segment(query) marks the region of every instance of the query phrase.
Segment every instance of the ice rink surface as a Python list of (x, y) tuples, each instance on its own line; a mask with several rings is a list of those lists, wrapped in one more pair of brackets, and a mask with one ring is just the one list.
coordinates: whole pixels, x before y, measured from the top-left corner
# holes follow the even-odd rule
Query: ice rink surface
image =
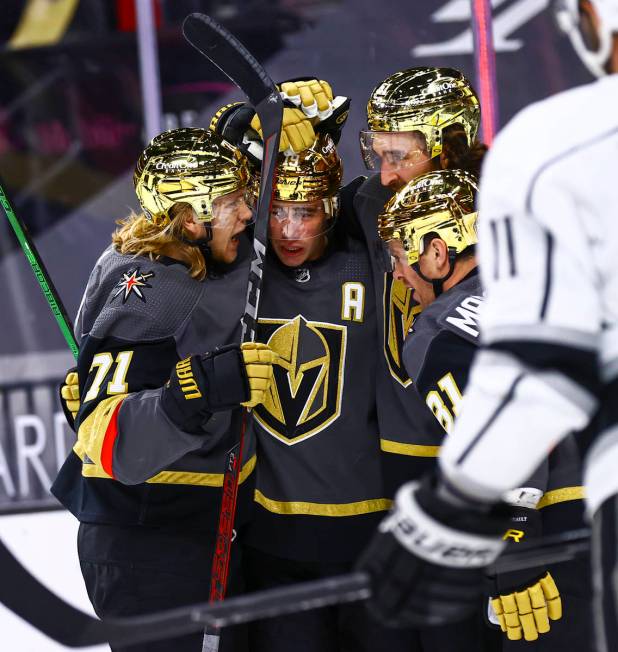
[[(49, 512), (0, 517), (0, 536), (16, 557), (44, 584), (74, 606), (93, 615), (80, 572), (76, 548), (78, 522), (72, 515), (64, 511)], [(1, 634), (0, 651), (5, 652), (57, 652), (68, 649), (56, 643), (26, 624), (0, 604), (0, 630)], [(106, 645), (80, 649), (101, 652), (109, 649)]]

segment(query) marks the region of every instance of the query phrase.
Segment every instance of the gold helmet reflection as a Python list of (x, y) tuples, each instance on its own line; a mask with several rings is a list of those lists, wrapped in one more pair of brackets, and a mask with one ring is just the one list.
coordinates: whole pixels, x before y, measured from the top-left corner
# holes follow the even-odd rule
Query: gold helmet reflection
[(207, 222), (213, 220), (213, 201), (217, 198), (235, 191), (247, 185), (250, 178), (247, 161), (239, 151), (220, 136), (206, 129), (194, 128), (179, 128), (157, 135), (146, 148), (138, 160), (134, 175), (134, 186), (146, 218), (163, 226), (169, 222), (169, 209), (177, 202), (189, 202), (200, 220)]
[(395, 132), (418, 131), (424, 135), (431, 159), (442, 152), (443, 130), (450, 125), (459, 124), (463, 126), (470, 147), (477, 136), (480, 122), (480, 106), (479, 101), (470, 83), (461, 72), (450, 68), (418, 67), (397, 72), (386, 79), (373, 90), (367, 106), (368, 130), (374, 132)]
[(338, 205), (337, 200), (343, 177), (343, 164), (337, 152), (336, 147), (331, 137), (325, 134), (320, 134), (310, 148), (304, 150), (297, 155), (287, 156), (280, 154), (277, 163), (274, 196), (276, 200), (292, 202), (310, 202), (316, 200), (323, 200), (327, 215), (331, 217), (336, 214)]
[(401, 242), (406, 253), (409, 265), (417, 263), (424, 247), (424, 237), (429, 234), (435, 234), (447, 244), (449, 252), (452, 258), (477, 242), (475, 196), (478, 189), (476, 177), (462, 170), (441, 170), (422, 175), (413, 180), (389, 200), (379, 218), (378, 229), (380, 238), (387, 242), (395, 239)]

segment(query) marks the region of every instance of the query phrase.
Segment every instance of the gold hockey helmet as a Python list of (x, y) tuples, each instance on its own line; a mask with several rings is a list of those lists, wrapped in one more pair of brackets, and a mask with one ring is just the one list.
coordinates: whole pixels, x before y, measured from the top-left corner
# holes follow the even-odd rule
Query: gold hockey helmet
[[(332, 138), (326, 134), (319, 134), (312, 146), (295, 155), (289, 156), (279, 154), (276, 169), (276, 177), (273, 201), (270, 212), (270, 239), (290, 239), (301, 240), (320, 236), (333, 227), (339, 206), (339, 196), (343, 175), (343, 165)], [(257, 182), (254, 182), (254, 193), (257, 193)], [(320, 208), (320, 201), (324, 210)]]
[[(276, 178), (273, 199), (280, 202), (311, 202), (322, 199), (327, 217), (335, 217), (338, 207), (338, 194), (341, 187), (343, 175), (343, 164), (332, 138), (326, 134), (319, 134), (312, 146), (295, 155), (287, 156), (283, 153), (279, 153), (276, 168)], [(257, 196), (259, 185), (259, 173), (253, 183), (253, 193)]]
[(290, 202), (308, 202), (320, 199), (324, 201), (328, 214), (332, 216), (337, 210), (334, 201), (340, 189), (343, 176), (343, 165), (333, 141), (329, 135), (323, 134), (318, 136), (312, 146), (296, 155), (290, 156), (279, 154), (276, 170), (276, 179), (274, 196), (275, 200)]
[[(452, 68), (418, 67), (397, 72), (387, 78), (373, 90), (367, 105), (368, 130), (360, 132), (362, 156), (368, 169), (380, 169), (381, 161), (374, 148), (374, 142), (380, 134), (392, 132), (417, 132), (419, 152), (407, 159), (409, 165), (416, 165), (422, 156), (425, 160), (441, 155), (444, 129), (454, 124), (459, 124), (463, 127), (470, 146), (476, 138), (480, 123), (480, 103), (470, 83), (462, 73)], [(398, 162), (400, 167), (406, 165), (406, 160)]]
[(146, 148), (138, 160), (134, 175), (134, 185), (140, 203), (147, 218), (164, 226), (169, 220), (168, 210), (177, 202), (185, 202), (191, 204), (199, 220), (211, 222), (213, 218), (213, 203), (217, 198), (248, 186), (250, 175), (246, 159), (235, 147), (213, 132), (199, 128), (180, 128), (158, 134)]
[(474, 204), (478, 187), (476, 178), (463, 170), (441, 170), (422, 175), (413, 180), (389, 200), (379, 218), (378, 227), (380, 238), (388, 243), (395, 240), (400, 242), (406, 254), (408, 264), (412, 266), (416, 264), (424, 250), (426, 235), (435, 234), (447, 244), (450, 254), (452, 258), (478, 242), (476, 229), (477, 215)]

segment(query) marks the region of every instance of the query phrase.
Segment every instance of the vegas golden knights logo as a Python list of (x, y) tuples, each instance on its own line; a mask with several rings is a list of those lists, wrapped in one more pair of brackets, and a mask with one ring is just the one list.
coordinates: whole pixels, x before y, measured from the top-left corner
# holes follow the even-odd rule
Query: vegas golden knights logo
[(299, 315), (292, 319), (258, 319), (258, 340), (267, 343), (280, 357), (274, 368), (274, 378), (264, 403), (253, 409), (254, 417), (268, 432), (288, 445), (292, 445), (318, 434), (340, 416), (346, 348), (346, 327), (329, 323), (307, 321)]
[(394, 280), (391, 274), (386, 274), (384, 292), (384, 352), (391, 375), (404, 387), (409, 386), (412, 382), (405, 369), (402, 356), (404, 339), (411, 327), (416, 315), (420, 313), (420, 306), (412, 300), (412, 293), (400, 280)]

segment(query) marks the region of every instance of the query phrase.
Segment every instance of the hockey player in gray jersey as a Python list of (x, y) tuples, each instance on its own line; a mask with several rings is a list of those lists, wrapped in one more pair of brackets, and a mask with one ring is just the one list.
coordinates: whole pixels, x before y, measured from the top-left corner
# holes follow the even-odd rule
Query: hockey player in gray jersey
[[(143, 214), (130, 216), (113, 235), (113, 245), (104, 251), (90, 276), (76, 323), (80, 346), (78, 362), (80, 406), (76, 419), (77, 442), (54, 482), (52, 492), (79, 519), (78, 552), (87, 590), (97, 614), (102, 617), (135, 615), (207, 600), (211, 564), (225, 461), (238, 433), (240, 405), (254, 406), (262, 400), (272, 376), (272, 362), (277, 358), (263, 343), (238, 346), (240, 317), (243, 311), (247, 273), (246, 257), (238, 261), (242, 233), (253, 215), (245, 201), (249, 176), (246, 160), (239, 151), (216, 134), (202, 129), (180, 129), (158, 135), (139, 158), (134, 179)], [(252, 496), (252, 483), (247, 481), (255, 464), (254, 446), (249, 442), (241, 464), (239, 523), (245, 521)], [(129, 649), (133, 650), (201, 650), (201, 634)], [(223, 636), (223, 648), (234, 643)], [(238, 578), (237, 568), (232, 570), (233, 584)]]
[[(487, 295), (480, 321), (483, 343), (473, 367), (460, 416), (441, 453), (439, 475), (421, 484), (404, 485), (398, 495), (394, 512), (380, 527), (380, 546), (371, 548), (367, 562), (374, 570), (374, 606), (389, 618), (439, 623), (461, 617), (479, 595), (482, 571), (502, 552), (503, 508), (499, 502), (503, 493), (519, 485), (558, 442), (591, 422), (596, 436), (584, 474), (588, 512), (593, 524), (593, 565), (595, 570), (597, 649), (602, 652), (618, 649), (616, 570), (617, 433), (618, 325), (614, 170), (618, 139), (618, 117), (615, 110), (618, 92), (618, 1), (614, 0), (569, 0), (558, 5), (558, 19), (592, 71), (611, 74), (595, 83), (562, 93), (525, 109), (499, 134), (485, 167), (480, 196), (479, 248), (482, 279)], [(540, 604), (531, 600), (528, 611), (533, 617)], [(579, 309), (571, 309), (574, 296)], [(426, 601), (428, 590), (436, 597)]]
[[(418, 177), (390, 200), (380, 218), (379, 231), (381, 238), (388, 243), (394, 266), (393, 274), (411, 289), (422, 310), (404, 344), (404, 363), (417, 391), (447, 433), (451, 432), (461, 407), (470, 369), (479, 344), (479, 319), (484, 299), (475, 255), (477, 215), (474, 205), (477, 181), (466, 172), (453, 170), (429, 173)], [(492, 622), (499, 624), (508, 639), (499, 648), (511, 650), (514, 641), (539, 639), (534, 650), (560, 650), (568, 643), (582, 650), (590, 649), (591, 623), (586, 610), (589, 589), (583, 564), (573, 563), (557, 566), (554, 572), (568, 616), (550, 629), (550, 620), (559, 620), (562, 615), (561, 596), (548, 569), (536, 569), (488, 577), (488, 590), (492, 597), (489, 615)], [(532, 537), (582, 526), (582, 491), (579, 457), (574, 441), (565, 443), (525, 481), (524, 486), (509, 493), (506, 499), (515, 506), (514, 522), (505, 535), (514, 547)], [(523, 595), (542, 601), (536, 620), (528, 618), (516, 608)]]

